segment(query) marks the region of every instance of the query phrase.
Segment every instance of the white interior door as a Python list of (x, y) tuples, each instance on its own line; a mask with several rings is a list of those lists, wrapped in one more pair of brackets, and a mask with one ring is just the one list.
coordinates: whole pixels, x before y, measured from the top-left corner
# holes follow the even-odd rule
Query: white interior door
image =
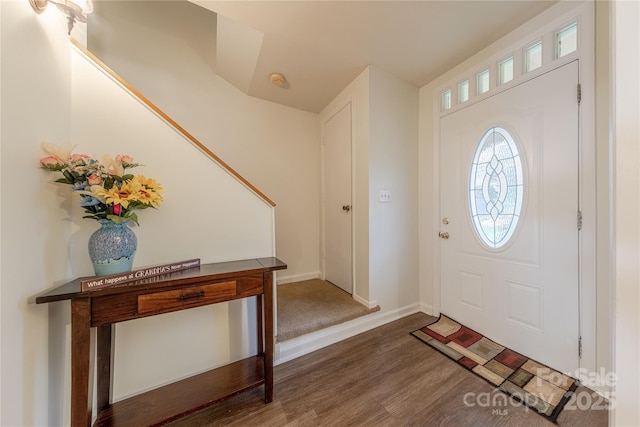
[(353, 290), (352, 283), (352, 211), (351, 195), (352, 191), (351, 176), (351, 104), (349, 103), (323, 124), (324, 183), (324, 216), (325, 220), (324, 251), (324, 268), (325, 280), (329, 281), (351, 294)]
[(579, 234), (577, 222), (579, 169), (578, 103), (576, 93), (578, 81), (578, 65), (577, 60), (442, 118), (440, 123), (441, 141), (441, 224), (441, 312), (525, 355), (561, 371), (573, 372), (578, 368), (579, 310)]

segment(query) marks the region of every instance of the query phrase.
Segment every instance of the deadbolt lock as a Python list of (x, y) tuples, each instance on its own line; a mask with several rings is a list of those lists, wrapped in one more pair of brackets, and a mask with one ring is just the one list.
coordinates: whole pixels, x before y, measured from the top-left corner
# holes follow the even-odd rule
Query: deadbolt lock
[(446, 225), (448, 225), (450, 222), (449, 218), (446, 217), (442, 219), (442, 223)]

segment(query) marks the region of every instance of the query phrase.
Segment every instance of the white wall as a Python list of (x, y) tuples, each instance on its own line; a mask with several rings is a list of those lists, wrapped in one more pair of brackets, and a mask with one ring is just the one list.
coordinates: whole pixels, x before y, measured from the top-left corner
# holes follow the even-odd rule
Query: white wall
[(41, 156), (39, 145), (42, 140), (60, 141), (69, 140), (71, 118), (70, 65), (65, 18), (53, 8), (39, 16), (34, 13), (27, 1), (2, 1), (0, 30), (2, 65), (2, 125), (0, 141), (1, 159), (1, 242), (0, 263), (2, 267), (0, 280), (2, 340), (1, 368), (2, 410), (1, 426), (47, 426), (61, 423), (63, 408), (62, 401), (65, 354), (50, 354), (50, 348), (60, 348), (65, 342), (58, 342), (51, 329), (58, 328), (63, 331), (69, 316), (69, 304), (58, 303), (47, 306), (35, 306), (31, 297), (53, 285), (54, 281), (70, 276), (69, 227), (64, 224), (70, 208), (38, 168), (38, 161)]
[[(352, 105), (353, 192), (355, 239), (355, 279), (354, 294), (357, 299), (369, 305), (379, 304), (383, 312), (414, 304), (418, 297), (418, 234), (417, 192), (418, 168), (417, 160), (418, 114), (418, 89), (376, 67), (369, 66), (320, 113), (320, 121), (324, 122), (349, 101)], [(392, 203), (382, 203), (378, 201), (379, 190), (390, 190), (392, 195)]]
[[(596, 83), (596, 174), (599, 178), (596, 183), (597, 207), (598, 228), (596, 237), (597, 247), (596, 261), (597, 265), (597, 283), (606, 285), (597, 287), (596, 335), (604, 341), (608, 341), (611, 334), (612, 322), (612, 285), (610, 287), (612, 270), (611, 229), (611, 171), (610, 134), (611, 125), (610, 80), (610, 62), (609, 11), (610, 3), (606, 1), (599, 1), (595, 3), (596, 32), (595, 36), (596, 60), (595, 69)], [(596, 349), (596, 359), (599, 365), (611, 369), (612, 365), (611, 356), (611, 345), (599, 345)]]
[(289, 265), (281, 275), (280, 280), (315, 277), (319, 275), (319, 249), (320, 129), (317, 115), (301, 111), (248, 96), (215, 74), (216, 14), (189, 2), (100, 2), (95, 5), (96, 12), (89, 17), (89, 49), (179, 124), (276, 203), (276, 247), (278, 256)]
[[(2, 114), (2, 102), (0, 101), (0, 163), (1, 165), (2, 154), (1, 156)], [(2, 382), (2, 342), (0, 339), (0, 385)], [(0, 333), (2, 330), (2, 293), (0, 288)], [(0, 244), (0, 279), (2, 276), (1, 248)], [(2, 49), (0, 46), (0, 71), (2, 68)], [(0, 100), (2, 99), (1, 71), (0, 72)], [(2, 21), (2, 7), (0, 7), (0, 24)], [(0, 423), (2, 419), (2, 409), (0, 404)], [(2, 402), (2, 390), (0, 386), (0, 402)], [(0, 173), (0, 189), (2, 185), (2, 176)], [(0, 209), (0, 224), (2, 223), (2, 213)], [(1, 241), (2, 232), (2, 228), (0, 225), (0, 241)]]
[[(419, 298), (418, 283), (418, 105), (418, 88), (399, 79), (378, 68), (370, 66), (370, 123), (369, 162), (369, 282), (371, 297), (384, 309), (404, 307), (415, 303)], [(391, 202), (379, 202), (379, 190), (391, 191)]]
[(614, 227), (614, 272), (615, 293), (614, 318), (614, 365), (614, 370), (617, 374), (616, 395), (616, 407), (612, 424), (616, 426), (640, 426), (640, 309), (640, 223), (639, 219), (640, 205), (640, 175), (638, 165), (640, 161), (640, 85), (638, 81), (640, 74), (640, 2), (617, 1), (612, 3), (611, 16), (612, 55), (613, 133), (614, 167), (613, 171), (614, 189), (613, 215)]
[(419, 161), (418, 190), (418, 212), (419, 224), (418, 228), (419, 242), (419, 289), (421, 310), (430, 315), (434, 313), (434, 301), (439, 301), (439, 295), (434, 294), (434, 265), (440, 262), (433, 256), (440, 253), (434, 250), (434, 245), (439, 244), (438, 240), (433, 238), (433, 233), (437, 233), (434, 225), (439, 214), (434, 208), (437, 204), (434, 198), (436, 193), (434, 187), (435, 183), (434, 168), (435, 161), (433, 156), (437, 156), (437, 149), (432, 142), (436, 140), (434, 133), (434, 123), (433, 93), (439, 83), (435, 82), (422, 87), (419, 92), (419, 138), (418, 157)]

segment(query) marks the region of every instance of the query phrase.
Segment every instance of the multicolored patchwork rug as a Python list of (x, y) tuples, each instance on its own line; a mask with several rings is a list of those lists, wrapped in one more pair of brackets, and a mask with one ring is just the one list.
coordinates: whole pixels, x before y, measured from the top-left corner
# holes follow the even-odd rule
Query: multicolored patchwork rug
[(442, 314), (438, 320), (412, 333), (412, 335), (424, 342), (509, 395), (535, 410), (541, 415), (554, 422), (577, 387), (579, 382), (574, 379), (494, 342), (484, 336)]

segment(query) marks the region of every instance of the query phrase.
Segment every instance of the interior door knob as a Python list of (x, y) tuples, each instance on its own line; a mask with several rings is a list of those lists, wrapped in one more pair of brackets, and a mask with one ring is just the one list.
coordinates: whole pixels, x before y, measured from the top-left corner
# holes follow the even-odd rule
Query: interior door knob
[(439, 237), (446, 240), (447, 238), (448, 240), (450, 236), (448, 232), (439, 232)]
[(342, 211), (343, 209), (344, 211), (349, 212), (351, 208), (349, 205), (345, 205), (342, 207)]

